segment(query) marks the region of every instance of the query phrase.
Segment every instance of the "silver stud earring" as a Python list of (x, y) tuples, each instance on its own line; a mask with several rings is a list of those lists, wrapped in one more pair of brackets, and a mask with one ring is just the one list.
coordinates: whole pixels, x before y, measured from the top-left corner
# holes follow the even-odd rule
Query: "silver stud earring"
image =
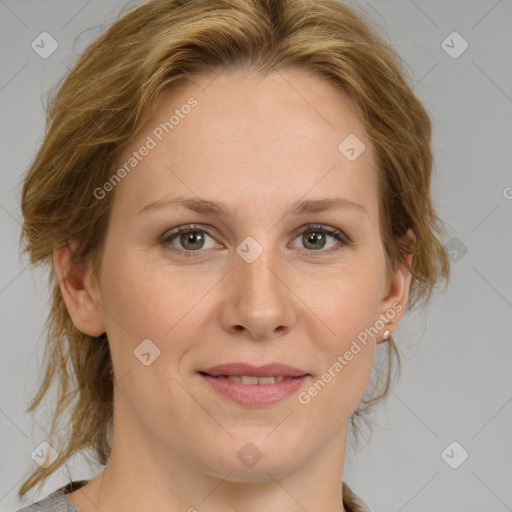
[(389, 339), (390, 335), (390, 330), (386, 329), (383, 335), (383, 341), (387, 341)]

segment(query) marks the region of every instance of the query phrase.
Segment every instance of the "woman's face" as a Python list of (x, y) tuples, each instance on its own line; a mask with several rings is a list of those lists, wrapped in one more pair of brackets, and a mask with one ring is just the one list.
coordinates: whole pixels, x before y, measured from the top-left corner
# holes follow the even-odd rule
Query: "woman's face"
[[(378, 194), (373, 149), (361, 124), (340, 92), (319, 76), (290, 69), (263, 78), (250, 74), (222, 74), (189, 82), (163, 95), (156, 115), (120, 159), (115, 178), (96, 193), (99, 202), (114, 197), (95, 298), (98, 307), (90, 313), (108, 334), (116, 378), (115, 397), (114, 450), (133, 453), (134, 462), (144, 464), (140, 449), (164, 466), (171, 460), (208, 474), (236, 480), (255, 480), (313, 463), (316, 458), (343, 454), (347, 422), (360, 401), (368, 383), (376, 346), (386, 328), (395, 329), (406, 301), (407, 273), (399, 272), (391, 283), (386, 282), (384, 253), (379, 231)], [(278, 364), (295, 367), (303, 377), (293, 377), (283, 367), (268, 370), (284, 381), (242, 379), (208, 376), (201, 372), (251, 376), (251, 368), (225, 368), (215, 372), (211, 367), (241, 362), (253, 367)], [(186, 233), (176, 234), (176, 229), (191, 224)]]

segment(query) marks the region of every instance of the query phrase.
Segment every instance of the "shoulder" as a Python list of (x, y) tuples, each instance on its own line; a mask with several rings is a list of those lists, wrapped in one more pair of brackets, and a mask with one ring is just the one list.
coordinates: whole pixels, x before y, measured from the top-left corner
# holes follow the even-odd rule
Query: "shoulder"
[(42, 511), (51, 512), (75, 512), (78, 510), (69, 499), (68, 500), (62, 490), (56, 490), (43, 499), (23, 508), (17, 510), (16, 512), (44, 512)]
[(44, 498), (32, 504), (14, 511), (16, 512), (81, 512), (66, 496), (66, 493), (83, 486), (89, 481), (87, 480), (69, 482), (68, 484), (54, 491)]

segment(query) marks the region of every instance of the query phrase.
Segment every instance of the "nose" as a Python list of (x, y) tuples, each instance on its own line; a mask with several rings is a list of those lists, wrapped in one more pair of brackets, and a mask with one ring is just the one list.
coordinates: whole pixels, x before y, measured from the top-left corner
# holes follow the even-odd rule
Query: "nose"
[(287, 283), (287, 277), (286, 264), (269, 248), (265, 247), (260, 255), (253, 262), (248, 262), (237, 253), (234, 258), (234, 266), (227, 276), (224, 284), (226, 291), (221, 309), (221, 321), (224, 329), (232, 333), (244, 333), (248, 338), (261, 339), (268, 339), (281, 336), (290, 330), (295, 318), (293, 299), (293, 292)]

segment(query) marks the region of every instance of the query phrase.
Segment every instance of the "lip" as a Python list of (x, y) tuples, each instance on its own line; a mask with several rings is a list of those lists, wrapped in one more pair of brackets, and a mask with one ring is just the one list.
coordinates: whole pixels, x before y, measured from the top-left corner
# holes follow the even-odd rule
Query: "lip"
[(242, 376), (240, 375), (263, 377), (279, 376), (288, 377), (299, 377), (307, 375), (309, 373), (299, 368), (279, 363), (272, 363), (260, 366), (254, 366), (247, 363), (238, 362), (236, 363), (228, 363), (215, 366), (201, 371), (202, 372), (214, 377), (223, 376)]
[(202, 373), (200, 373), (201, 378), (205, 380), (212, 388), (222, 395), (239, 404), (248, 407), (262, 407), (274, 404), (297, 392), (298, 390), (309, 377), (309, 375), (305, 375), (298, 377), (292, 377), (288, 379), (270, 384), (243, 384), (232, 380), (227, 377), (221, 376), (216, 377)]
[[(209, 368), (198, 372), (202, 379), (206, 381), (214, 390), (234, 402), (247, 407), (263, 407), (277, 403), (296, 392), (310, 376), (307, 372), (298, 368), (278, 363), (273, 363), (257, 367), (244, 363), (230, 363)], [(231, 380), (226, 376), (243, 376), (241, 375), (261, 377), (282, 376), (286, 379), (270, 384), (244, 384)]]

